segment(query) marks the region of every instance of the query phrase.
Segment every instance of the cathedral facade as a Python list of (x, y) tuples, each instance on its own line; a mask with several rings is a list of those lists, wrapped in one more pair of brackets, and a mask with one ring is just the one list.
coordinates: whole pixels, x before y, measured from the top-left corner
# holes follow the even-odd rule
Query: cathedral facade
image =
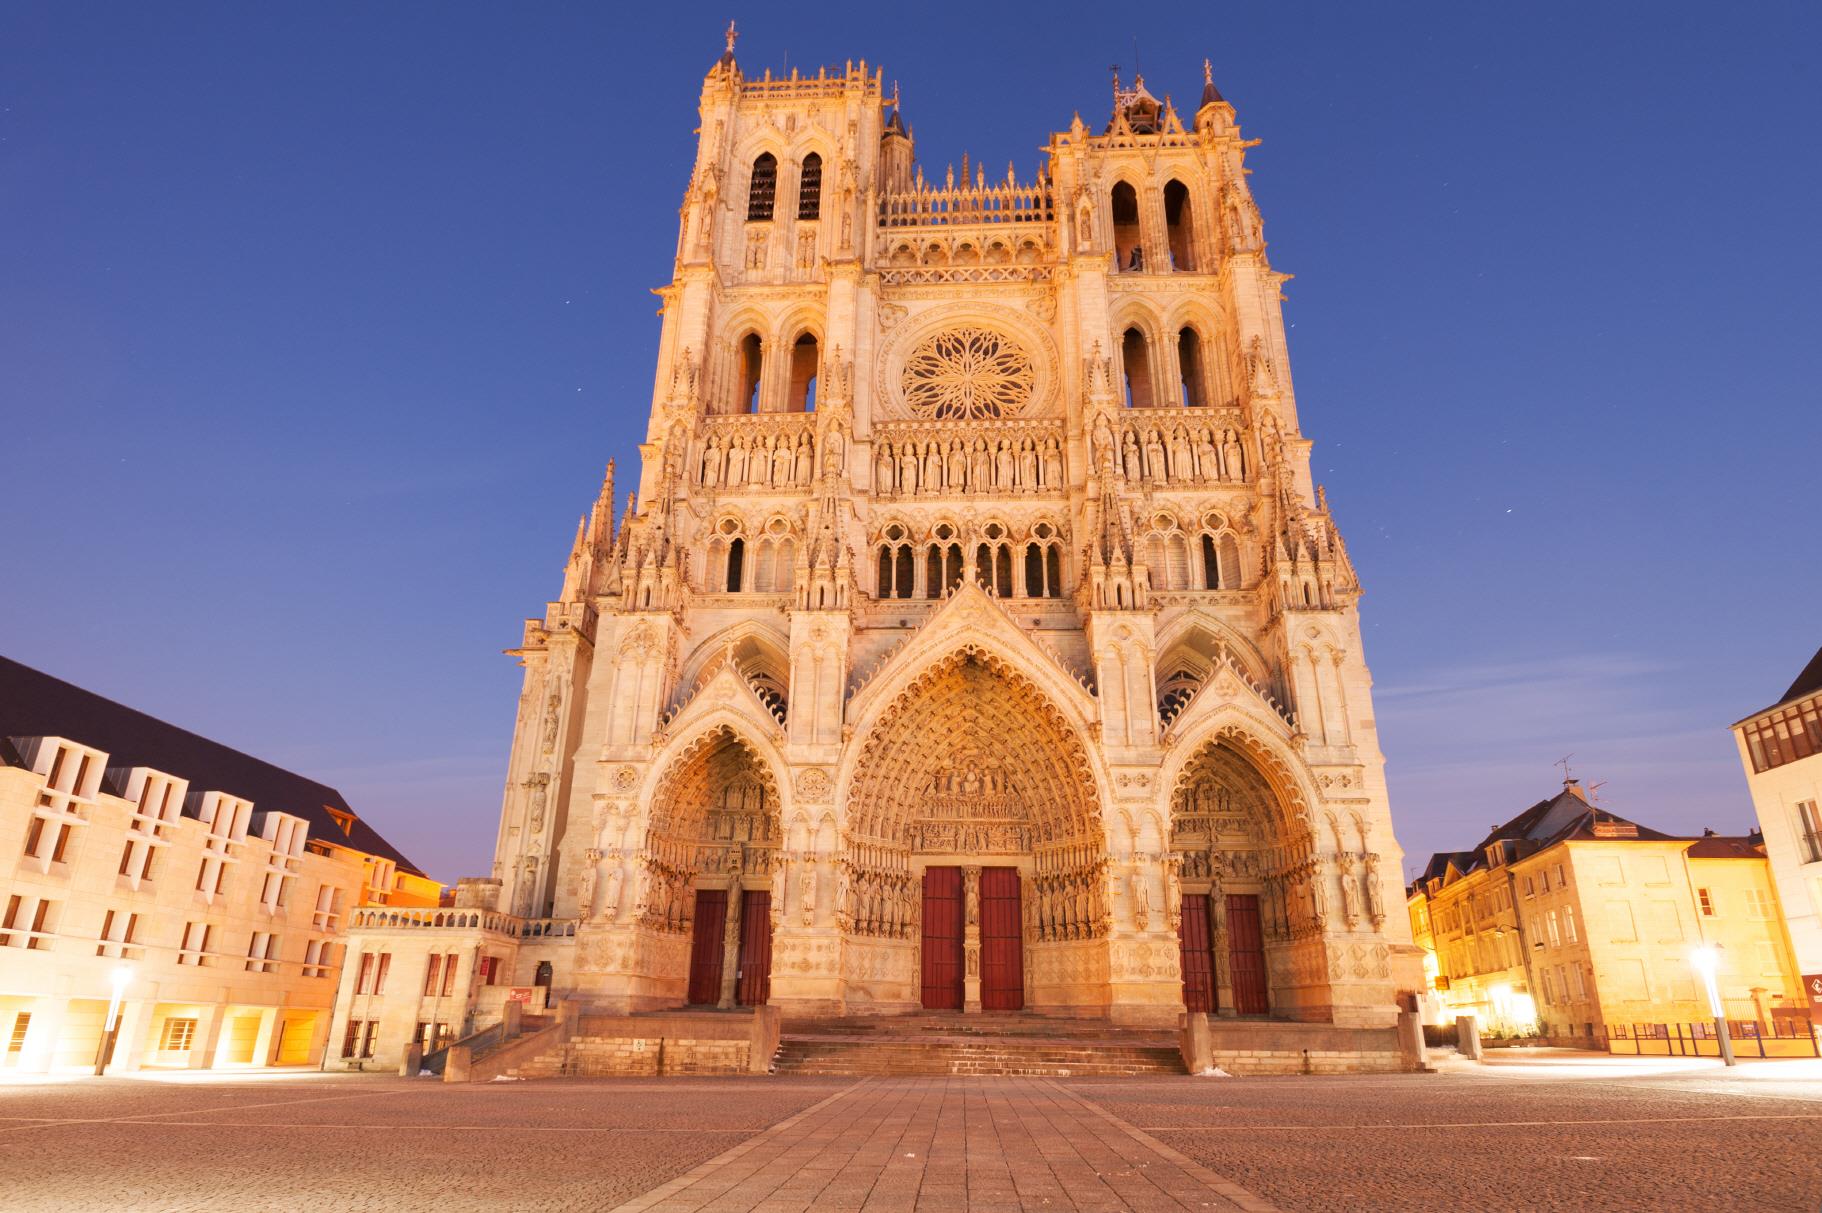
[(1186, 1008), (1359, 1025), (1387, 1025), (1417, 977), (1358, 621), (1359, 582), (1310, 466), (1292, 389), (1276, 272), (1269, 265), (1233, 110), (1207, 77), (1194, 116), (1116, 79), (1111, 118), (1054, 132), (1034, 179), (970, 164), (926, 177), (896, 101), (865, 63), (785, 78), (744, 75), (731, 40), (702, 85), (698, 152), (683, 203), (637, 487), (618, 511), (612, 474), (578, 531), (559, 597), (522, 634), (524, 681), (491, 881), (466, 882), (462, 897), (511, 927), (508, 979), (609, 1010), (777, 1003), (787, 1015), (986, 1008), (1170, 1023)]

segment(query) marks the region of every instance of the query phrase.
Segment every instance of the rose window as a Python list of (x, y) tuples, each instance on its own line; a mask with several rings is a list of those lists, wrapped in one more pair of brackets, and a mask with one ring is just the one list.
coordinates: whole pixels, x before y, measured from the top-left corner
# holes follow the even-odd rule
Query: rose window
[(906, 359), (902, 382), (906, 403), (915, 415), (929, 419), (970, 420), (1007, 417), (1020, 413), (1031, 397), (1036, 378), (1028, 356), (1016, 342), (998, 332), (977, 328), (960, 328), (936, 334), (921, 342)]

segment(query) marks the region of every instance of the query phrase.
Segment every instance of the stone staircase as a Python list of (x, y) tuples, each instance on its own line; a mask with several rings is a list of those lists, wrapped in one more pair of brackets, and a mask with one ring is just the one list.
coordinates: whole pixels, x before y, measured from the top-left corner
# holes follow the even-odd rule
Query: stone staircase
[(927, 1075), (998, 1075), (1058, 1077), (1184, 1074), (1184, 1067), (1174, 1034), (1164, 1030), (1123, 1028), (1103, 1021), (1050, 1018), (1024, 1014), (967, 1014), (925, 1012), (905, 1015), (790, 1020), (785, 1023), (774, 1065), (775, 1073), (844, 1076)]

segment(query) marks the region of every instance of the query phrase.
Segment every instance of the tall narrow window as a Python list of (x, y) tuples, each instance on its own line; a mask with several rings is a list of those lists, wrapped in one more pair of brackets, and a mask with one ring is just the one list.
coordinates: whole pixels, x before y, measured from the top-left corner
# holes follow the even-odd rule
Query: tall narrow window
[(729, 593), (741, 592), (745, 551), (743, 538), (735, 538), (730, 542), (728, 551), (726, 589)]
[(1061, 584), (1060, 569), (1060, 548), (1054, 543), (1047, 547), (1046, 564), (1048, 576), (1048, 596), (1059, 598), (1063, 596)]
[(1164, 206), (1168, 243), (1173, 269), (1178, 272), (1190, 272), (1198, 268), (1195, 263), (1192, 212), (1189, 191), (1180, 181), (1172, 180), (1164, 188)]
[(1815, 862), (1822, 861), (1822, 812), (1818, 811), (1817, 801), (1805, 800), (1796, 804), (1800, 832), (1802, 836), (1805, 862)]
[(932, 545), (928, 550), (926, 560), (926, 598), (935, 599), (942, 597), (944, 589), (943, 562), (943, 548), (939, 545)]
[(1039, 544), (1027, 544), (1025, 551), (1025, 589), (1027, 597), (1044, 597), (1045, 593), (1043, 551)]
[(822, 162), (818, 153), (811, 153), (802, 161), (797, 217), (801, 220), (814, 220), (819, 218), (822, 180)]
[(1201, 538), (1201, 550), (1204, 567), (1204, 589), (1221, 589), (1221, 580), (1218, 555), (1214, 537), (1204, 534)]
[(912, 597), (914, 589), (914, 560), (913, 551), (909, 543), (899, 546), (896, 554), (895, 569), (895, 583), (896, 597), (903, 599)]
[(815, 411), (819, 364), (819, 346), (815, 336), (807, 332), (796, 339), (791, 351), (791, 376), (788, 407), (793, 411), (810, 412)]
[(740, 387), (737, 412), (760, 413), (760, 388), (762, 377), (763, 349), (761, 340), (757, 333), (749, 333), (740, 341), (737, 352)]
[(425, 997), (433, 997), (437, 996), (439, 986), (440, 968), (442, 959), (441, 954), (431, 953), (428, 958), (426, 975), (423, 992)]
[(771, 153), (764, 153), (755, 160), (752, 171), (749, 194), (748, 221), (768, 221), (773, 218), (777, 179), (777, 161)]
[(995, 569), (998, 596), (1011, 599), (1013, 592), (1011, 554), (1009, 545), (1001, 544), (996, 553)]
[(878, 556), (877, 595), (882, 599), (891, 597), (894, 566), (892, 548), (888, 545), (881, 545)]
[(1202, 369), (1200, 341), (1194, 328), (1186, 327), (1180, 330), (1178, 338), (1178, 358), (1181, 383), (1181, 403), (1187, 407), (1202, 407), (1208, 404), (1206, 384)]
[(1139, 408), (1152, 406), (1151, 373), (1148, 348), (1144, 335), (1135, 327), (1124, 331), (1121, 348), (1124, 386), (1127, 407)]
[(1110, 201), (1115, 243), (1115, 271), (1136, 271), (1144, 268), (1137, 194), (1133, 187), (1125, 182), (1118, 182), (1112, 188)]

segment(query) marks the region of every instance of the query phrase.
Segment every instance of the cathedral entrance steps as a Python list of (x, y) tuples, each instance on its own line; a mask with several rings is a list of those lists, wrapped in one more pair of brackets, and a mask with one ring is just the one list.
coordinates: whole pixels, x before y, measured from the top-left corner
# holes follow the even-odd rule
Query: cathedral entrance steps
[(911, 1015), (793, 1020), (785, 1025), (775, 1063), (776, 1073), (865, 1076), (902, 1075), (1120, 1076), (1185, 1073), (1173, 1033), (1122, 1028), (1105, 1022), (1018, 1015), (924, 1013)]

